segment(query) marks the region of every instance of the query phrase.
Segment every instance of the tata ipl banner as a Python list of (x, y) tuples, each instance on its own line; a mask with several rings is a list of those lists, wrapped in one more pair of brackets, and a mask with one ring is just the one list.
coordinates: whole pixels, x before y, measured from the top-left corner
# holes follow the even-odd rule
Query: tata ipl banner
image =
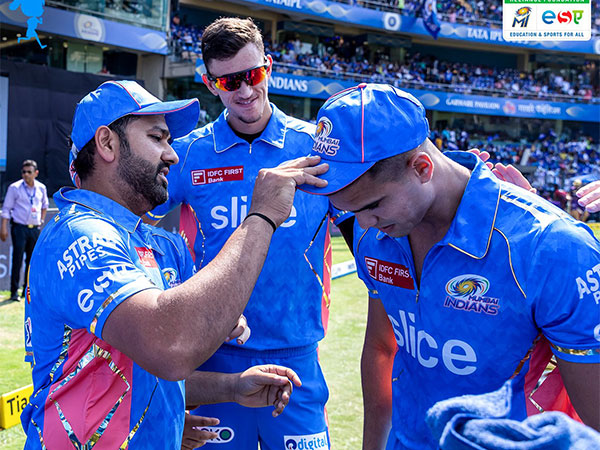
[[(430, 36), (423, 24), (423, 19), (392, 12), (386, 12), (324, 0), (237, 0), (241, 3), (258, 5), (315, 16), (331, 21), (336, 21), (398, 32)], [(587, 41), (563, 42), (547, 40), (542, 42), (508, 41), (504, 40), (502, 29), (495, 29), (465, 25), (456, 23), (441, 22), (441, 29), (437, 39), (444, 38), (485, 43), (497, 43), (503, 45), (525, 47), (546, 50), (556, 50), (572, 52), (600, 54), (600, 37)]]
[[(592, 104), (555, 102), (470, 95), (405, 88), (400, 85), (400, 88), (412, 94), (422, 102), (426, 109), (452, 112), (528, 118), (558, 119), (591, 122), (598, 122), (600, 117), (600, 104)], [(296, 75), (285, 73), (273, 72), (269, 82), (269, 93), (306, 98), (325, 99), (342, 90), (358, 84), (362, 81), (337, 80)], [(199, 58), (196, 63), (195, 82), (202, 83), (201, 75), (204, 71), (204, 65)]]
[[(151, 53), (168, 54), (168, 49), (165, 32), (148, 29), (102, 19), (92, 16), (45, 6), (43, 14), (43, 20), (37, 26), (37, 30), (53, 35), (77, 38)], [(0, 22), (26, 28), (28, 19), (20, 9), (10, 9), (11, 0), (0, 0)]]

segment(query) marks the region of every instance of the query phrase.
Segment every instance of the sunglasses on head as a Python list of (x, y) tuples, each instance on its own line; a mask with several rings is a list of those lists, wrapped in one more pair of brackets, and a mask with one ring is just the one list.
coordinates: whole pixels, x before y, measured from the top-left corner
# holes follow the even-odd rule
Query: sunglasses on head
[(269, 61), (264, 64), (247, 70), (215, 77), (207, 73), (206, 75), (209, 80), (215, 83), (216, 87), (221, 90), (230, 92), (238, 90), (241, 86), (241, 82), (245, 82), (249, 86), (254, 86), (262, 82), (266, 78)]

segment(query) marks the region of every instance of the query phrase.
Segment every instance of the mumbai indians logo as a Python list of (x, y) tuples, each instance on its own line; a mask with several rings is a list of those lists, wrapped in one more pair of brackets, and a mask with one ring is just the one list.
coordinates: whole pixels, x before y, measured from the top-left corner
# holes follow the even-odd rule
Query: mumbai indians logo
[(333, 126), (330, 120), (326, 117), (322, 117), (317, 124), (316, 131), (315, 142), (313, 146), (313, 152), (323, 153), (329, 156), (335, 156), (339, 148), (339, 139), (329, 138), (330, 133), (332, 132)]
[(173, 268), (166, 268), (162, 270), (162, 273), (167, 283), (170, 288), (174, 287), (180, 284), (180, 282), (178, 279), (177, 275), (177, 271)]
[(466, 274), (455, 277), (446, 284), (445, 290), (448, 295), (444, 301), (444, 307), (460, 310), (480, 313), (482, 312), (489, 315), (497, 315), (499, 307), (499, 299), (483, 296), (488, 292), (490, 285), (489, 281), (485, 278), (478, 275), (470, 274)]
[(520, 24), (521, 28), (523, 28), (527, 27), (529, 18), (532, 10), (530, 7), (520, 7), (515, 13), (515, 17), (513, 21), (512, 27), (515, 27), (517, 23)]
[(489, 290), (489, 281), (486, 279), (477, 275), (468, 274), (470, 275), (461, 275), (454, 278), (449, 281), (446, 286), (446, 291), (451, 297), (466, 298), (472, 295), (482, 296)]

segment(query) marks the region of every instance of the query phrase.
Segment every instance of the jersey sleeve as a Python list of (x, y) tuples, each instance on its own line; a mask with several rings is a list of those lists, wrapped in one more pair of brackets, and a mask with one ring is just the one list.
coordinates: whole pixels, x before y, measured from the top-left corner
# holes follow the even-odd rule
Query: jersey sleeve
[(535, 321), (550, 342), (555, 356), (571, 362), (600, 363), (600, 244), (583, 224), (576, 226), (569, 222), (559, 221), (549, 227), (541, 238), (533, 257), (528, 286), (535, 286), (533, 300)]
[(111, 312), (121, 303), (133, 295), (144, 290), (157, 287), (140, 267), (135, 264), (132, 258), (128, 244), (112, 223), (96, 218), (84, 218), (71, 221), (54, 235), (58, 242), (45, 248), (51, 253), (46, 276), (46, 283), (38, 288), (55, 290), (52, 296), (44, 296), (53, 299), (52, 311), (73, 329), (85, 328), (90, 332), (101, 338), (104, 324)]
[(187, 280), (193, 276), (196, 272), (195, 264), (193, 260), (188, 246), (184, 238), (179, 234), (175, 234), (174, 237), (177, 243), (177, 247), (179, 248), (181, 256), (181, 262), (180, 269), (181, 277), (183, 282)]

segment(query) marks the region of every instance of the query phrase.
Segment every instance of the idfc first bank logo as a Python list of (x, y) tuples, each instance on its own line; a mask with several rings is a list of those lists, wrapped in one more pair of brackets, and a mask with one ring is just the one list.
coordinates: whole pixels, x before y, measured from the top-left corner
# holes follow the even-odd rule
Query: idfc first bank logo
[(310, 435), (284, 436), (285, 450), (324, 450), (329, 449), (328, 439), (326, 431), (319, 433)]

